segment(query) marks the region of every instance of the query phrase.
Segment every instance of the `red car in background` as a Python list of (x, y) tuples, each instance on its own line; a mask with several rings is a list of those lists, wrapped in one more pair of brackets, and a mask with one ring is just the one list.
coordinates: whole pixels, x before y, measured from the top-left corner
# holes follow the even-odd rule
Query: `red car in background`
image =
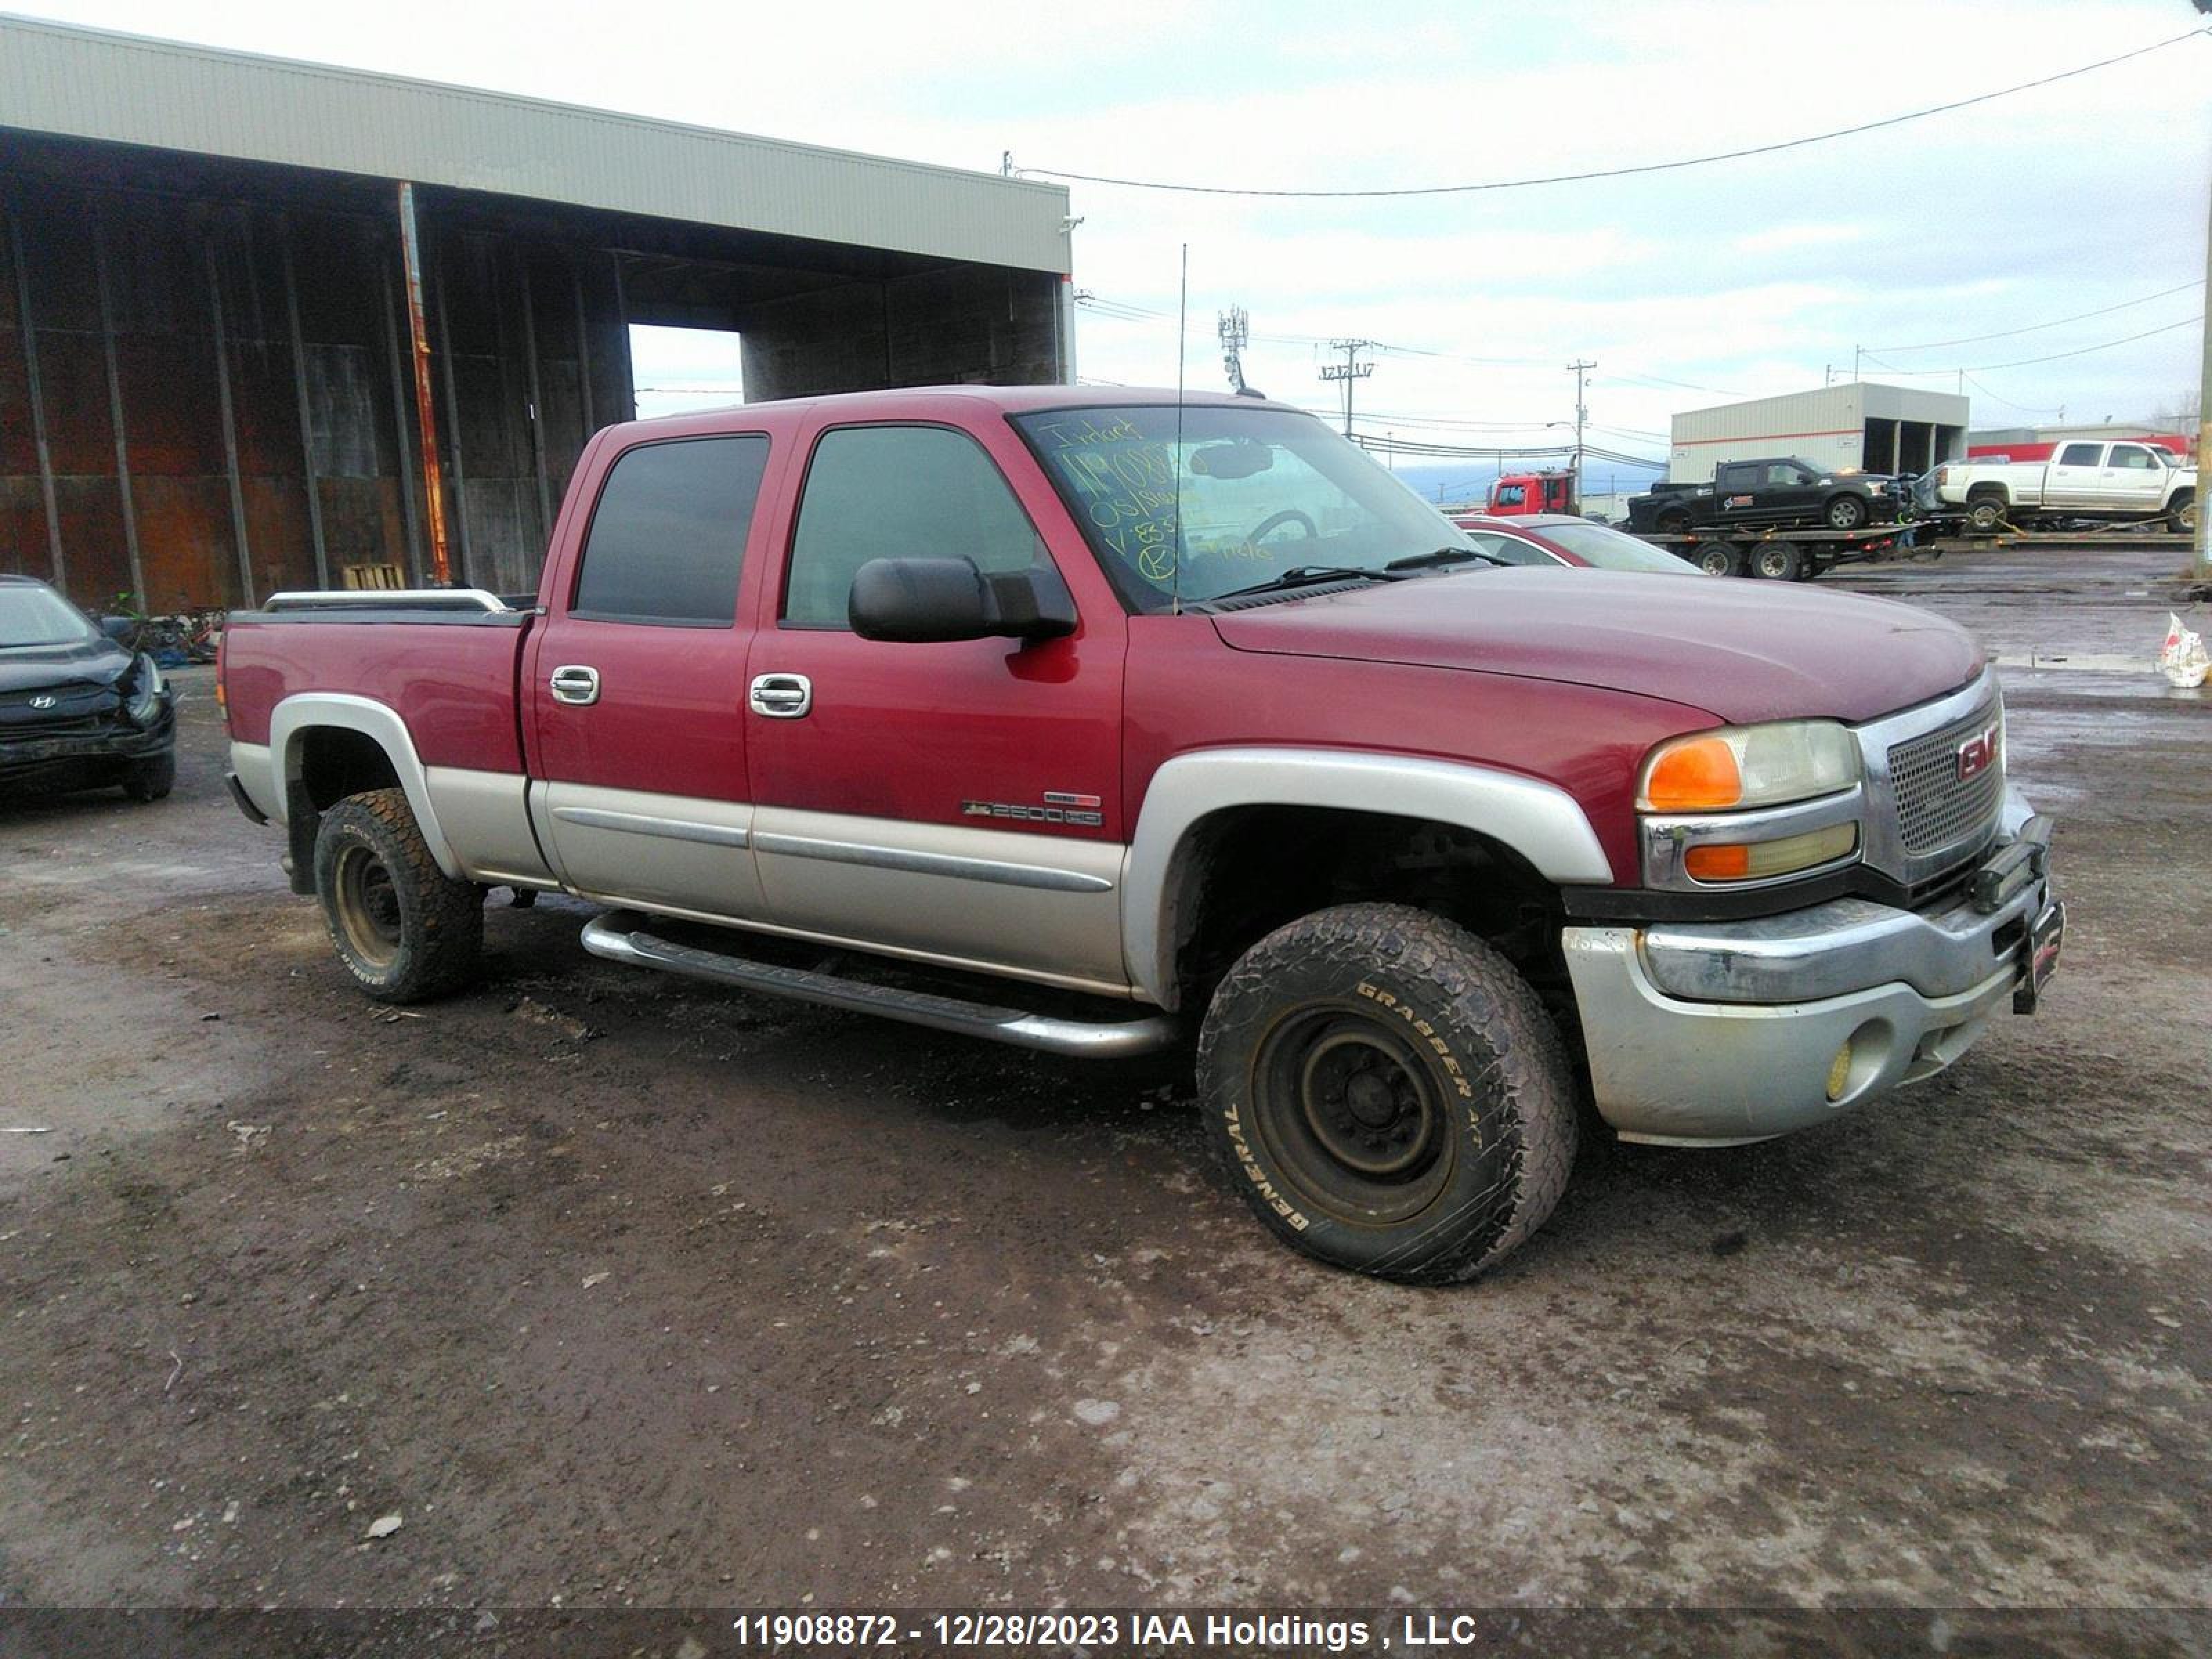
[(1674, 554), (1622, 532), (1581, 518), (1563, 514), (1534, 514), (1511, 518), (1470, 514), (1452, 515), (1451, 521), (1484, 551), (1516, 564), (1552, 564), (1662, 574), (1699, 574), (1696, 568)]

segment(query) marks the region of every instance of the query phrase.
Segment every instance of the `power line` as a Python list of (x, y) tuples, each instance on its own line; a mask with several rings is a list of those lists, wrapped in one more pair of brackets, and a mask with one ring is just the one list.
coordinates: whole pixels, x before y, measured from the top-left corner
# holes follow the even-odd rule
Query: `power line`
[(2094, 345), (2033, 358), (1999, 363), (1915, 370), (1901, 368), (1867, 352), (1866, 360), (1894, 374), (1915, 377), (1958, 375), (2038, 364), (2087, 355), (2198, 325), (2204, 320), (2202, 312), (2197, 316)]
[(1016, 172), (1086, 183), (1183, 193), (1274, 198), (1382, 198), (1463, 194), (1647, 174), (1775, 153), (1893, 126), (2051, 85), (2160, 51), (2212, 31), (2199, 28), (2110, 58), (1996, 90), (1837, 130), (1753, 147), (1674, 161), (1531, 178), (1463, 184), (1368, 189), (1310, 189), (1235, 187), (1129, 179), (1049, 168), (1022, 167)]
[(1994, 402), (2021, 412), (2034, 414), (2055, 415), (2063, 413), (2063, 405), (2056, 408), (2023, 405), (1996, 394), (1972, 375), (1962, 370), (1960, 375), (1977, 390)]
[(2200, 278), (2149, 295), (2060, 319), (1993, 333), (1911, 345), (1887, 345), (1866, 349), (1873, 351), (1911, 351), (1936, 349), (2017, 336), (2108, 314), (2203, 286), (2203, 279)]

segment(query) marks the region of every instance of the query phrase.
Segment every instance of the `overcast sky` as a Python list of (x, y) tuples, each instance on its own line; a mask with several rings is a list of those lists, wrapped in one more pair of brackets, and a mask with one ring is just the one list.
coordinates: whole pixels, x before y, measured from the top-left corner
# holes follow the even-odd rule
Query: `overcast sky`
[[(1472, 444), (1545, 442), (1573, 412), (1572, 359), (1595, 360), (1588, 399), (1593, 441), (1662, 458), (1671, 412), (1850, 376), (1912, 385), (1968, 392), (1978, 427), (2168, 414), (2195, 402), (2212, 154), (2212, 40), (2198, 37), (2118, 66), (1955, 112), (1775, 155), (1626, 179), (1389, 201), (1191, 197), (1074, 184), (1076, 283), (1124, 315), (1079, 313), (1079, 373), (1087, 380), (1173, 384), (1179, 247), (1190, 245), (1187, 378), (1194, 387), (1223, 385), (1214, 319), (1232, 304), (1251, 314), (1248, 379), (1273, 396), (1326, 409), (1319, 341), (1353, 335), (1384, 343), (1358, 392), (1363, 425)], [(2206, 23), (2186, 0), (1852, 0), (1852, 3), (884, 3), (520, 4), (386, 0), (374, 7), (13, 0), (38, 15), (990, 171), (1009, 150), (1018, 166), (1227, 186), (1355, 190), (1504, 179), (1641, 165), (1788, 139), (1994, 90), (2141, 47)], [(712, 354), (652, 349), (641, 380), (733, 385), (734, 366)], [(2135, 343), (2052, 358), (2161, 328)]]

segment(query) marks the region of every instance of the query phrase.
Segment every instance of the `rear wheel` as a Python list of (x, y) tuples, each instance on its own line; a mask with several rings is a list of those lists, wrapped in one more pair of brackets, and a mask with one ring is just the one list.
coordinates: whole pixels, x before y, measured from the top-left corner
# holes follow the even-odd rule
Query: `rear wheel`
[(313, 861), (316, 890), (337, 954), (362, 989), (376, 1000), (398, 1003), (422, 1000), (455, 990), (474, 975), (482, 942), (482, 890), (471, 883), (447, 877), (437, 866), (401, 789), (387, 788), (347, 797), (324, 816), (317, 836)]
[(1467, 1279), (1504, 1257), (1541, 1224), (1565, 1187), (1577, 1134), (1573, 1089), (1559, 1036), (1534, 991), (1502, 956), (1463, 928), (1412, 907), (1370, 902), (1322, 910), (1276, 931), (1248, 951), (1220, 984), (1202, 1024), (1197, 1066), (1207, 1133), (1229, 1180), (1279, 1237), (1328, 1263), (1390, 1279), (1429, 1284)]
[(1856, 495), (1839, 495), (1831, 500), (1826, 507), (1825, 520), (1830, 528), (1843, 532), (1856, 531), (1866, 523), (1868, 515), (1866, 504)]
[(1751, 555), (1750, 566), (1753, 574), (1763, 579), (1776, 580), (1795, 580), (1802, 579), (1806, 561), (1803, 550), (1795, 543), (1778, 541), (1761, 544)]
[(1996, 497), (1984, 496), (1969, 501), (1966, 510), (1966, 522), (1969, 528), (1978, 535), (1994, 533), (2003, 523), (2006, 517), (2004, 502)]
[(1693, 550), (1692, 561), (1702, 574), (1711, 576), (1735, 576), (1743, 573), (1744, 559), (1741, 549), (1731, 544), (1716, 541), (1700, 543)]

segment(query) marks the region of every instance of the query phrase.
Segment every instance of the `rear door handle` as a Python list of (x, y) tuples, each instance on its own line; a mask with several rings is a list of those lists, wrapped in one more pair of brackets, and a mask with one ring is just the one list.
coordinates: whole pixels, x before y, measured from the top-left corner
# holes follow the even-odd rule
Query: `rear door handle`
[(753, 711), (767, 718), (794, 719), (805, 716), (811, 711), (812, 690), (810, 679), (805, 676), (786, 673), (773, 673), (757, 676), (750, 683), (749, 702)]
[(555, 700), (565, 704), (581, 706), (595, 703), (599, 696), (600, 684), (599, 672), (593, 667), (575, 665), (556, 666), (550, 676), (550, 689)]

